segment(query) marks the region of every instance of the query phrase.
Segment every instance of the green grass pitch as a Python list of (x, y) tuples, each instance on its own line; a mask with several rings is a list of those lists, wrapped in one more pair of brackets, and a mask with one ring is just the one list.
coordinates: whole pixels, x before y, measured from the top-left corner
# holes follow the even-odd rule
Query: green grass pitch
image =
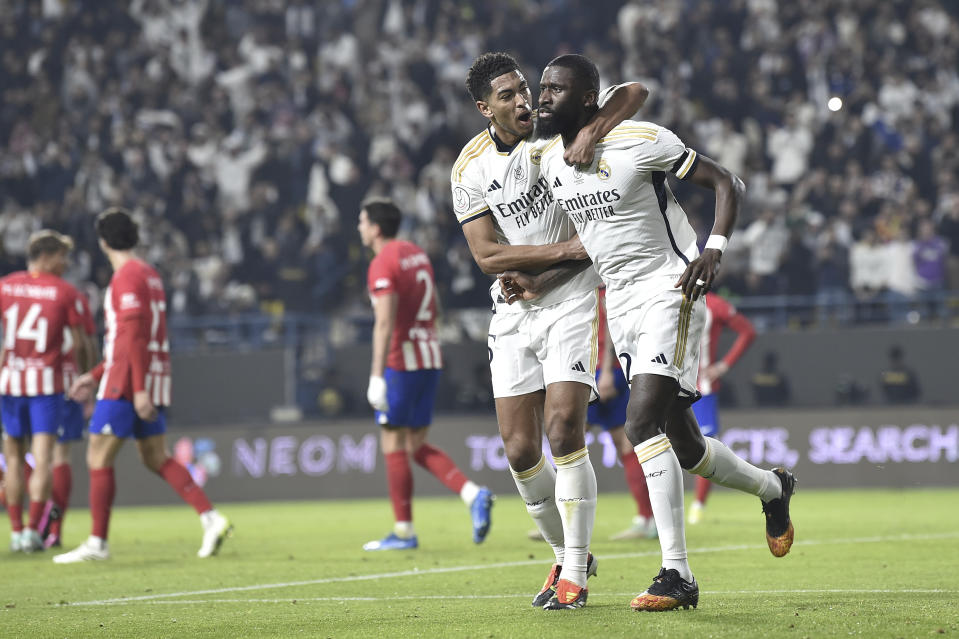
[[(220, 507), (236, 524), (236, 532), (214, 559), (195, 558), (201, 532), (197, 517), (186, 507), (120, 508), (114, 510), (110, 561), (61, 566), (52, 564), (49, 553), (26, 555), (0, 552), (0, 637), (477, 637), (693, 637), (959, 637), (959, 490), (847, 491), (801, 491), (791, 502), (797, 541), (785, 559), (772, 558), (765, 545), (759, 500), (728, 491), (714, 491), (703, 524), (686, 529), (691, 563), (702, 589), (698, 610), (638, 614), (629, 609), (629, 600), (648, 585), (659, 568), (659, 546), (655, 540), (612, 542), (607, 538), (626, 525), (633, 511), (626, 494), (600, 494), (593, 548), (599, 560), (599, 575), (590, 580), (589, 604), (582, 610), (549, 612), (531, 608), (530, 602), (549, 569), (551, 554), (544, 544), (526, 540), (531, 523), (516, 494), (500, 495), (493, 512), (493, 530), (484, 545), (472, 545), (466, 507), (454, 498), (417, 499), (414, 508), (421, 547), (417, 551), (369, 553), (361, 550), (362, 542), (382, 536), (391, 527), (390, 508), (385, 500), (227, 504)], [(89, 513), (76, 509), (67, 515), (65, 550), (73, 547), (87, 535)]]

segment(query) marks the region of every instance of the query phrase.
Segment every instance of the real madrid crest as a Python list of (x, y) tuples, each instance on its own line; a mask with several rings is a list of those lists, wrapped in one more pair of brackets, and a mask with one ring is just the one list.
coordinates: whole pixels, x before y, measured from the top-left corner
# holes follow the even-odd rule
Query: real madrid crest
[(600, 159), (597, 166), (597, 177), (601, 180), (609, 180), (611, 173), (610, 168), (608, 164), (604, 159)]

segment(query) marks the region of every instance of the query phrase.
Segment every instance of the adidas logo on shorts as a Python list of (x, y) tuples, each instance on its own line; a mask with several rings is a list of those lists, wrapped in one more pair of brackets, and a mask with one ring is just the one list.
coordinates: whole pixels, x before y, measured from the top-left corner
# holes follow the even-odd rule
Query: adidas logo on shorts
[(572, 366), (572, 370), (585, 373), (586, 372), (587, 372), (582, 362), (578, 361)]
[(661, 353), (654, 358), (650, 360), (651, 362), (666, 365), (668, 362), (663, 353)]

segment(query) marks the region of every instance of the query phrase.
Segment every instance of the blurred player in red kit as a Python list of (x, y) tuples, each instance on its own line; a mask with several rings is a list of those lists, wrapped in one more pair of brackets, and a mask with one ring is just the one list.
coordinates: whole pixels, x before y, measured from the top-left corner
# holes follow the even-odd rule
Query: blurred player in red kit
[(365, 550), (399, 550), (416, 548), (418, 544), (412, 521), (412, 477), (409, 461), (410, 457), (461, 497), (470, 509), (474, 543), (481, 543), (489, 532), (493, 496), (489, 489), (477, 485), (466, 477), (444, 451), (429, 444), (427, 439), (442, 363), (442, 356), (434, 325), (438, 303), (432, 266), (426, 253), (416, 245), (396, 238), (402, 215), (394, 203), (387, 200), (370, 200), (363, 205), (357, 227), (364, 245), (372, 249), (375, 255), (368, 269), (368, 287), (374, 310), (373, 350), (367, 398), (381, 427), (381, 442), (395, 521), (393, 532), (382, 539), (365, 543)]
[(171, 371), (166, 325), (166, 303), (162, 280), (153, 268), (135, 256), (134, 251), (139, 239), (137, 224), (124, 209), (110, 208), (98, 217), (96, 225), (100, 246), (113, 267), (114, 273), (104, 298), (106, 333), (104, 341), (104, 360), (91, 371), (80, 376), (70, 388), (70, 398), (84, 403), (98, 384), (97, 399), (91, 420), (87, 459), (90, 475), (90, 502), (92, 529), (90, 537), (75, 550), (53, 557), (57, 564), (109, 558), (107, 536), (111, 509), (115, 494), (114, 461), (126, 438), (134, 437), (143, 465), (159, 475), (200, 514), (204, 537), (197, 556), (208, 557), (215, 554), (232, 529), (230, 522), (213, 508), (202, 488), (194, 483), (187, 469), (169, 455), (165, 439), (167, 407), (171, 405)]
[[(6, 496), (12, 531), (11, 551), (33, 552), (44, 548), (40, 532), (51, 490), (51, 465), (54, 446), (65, 409), (65, 366), (70, 345), (84, 340), (82, 309), (78, 291), (62, 278), (73, 243), (71, 239), (53, 231), (41, 231), (31, 236), (28, 245), (28, 271), (14, 272), (0, 280), (0, 308), (3, 324), (3, 349), (0, 373), (0, 409), (4, 428), (3, 451), (7, 463)], [(29, 479), (29, 525), (24, 528), (22, 520), (23, 481), (28, 440), (34, 459), (34, 470)]]
[[(755, 338), (756, 332), (751, 322), (736, 310), (733, 305), (718, 295), (710, 292), (706, 296), (706, 317), (701, 346), (698, 389), (702, 397), (692, 408), (704, 436), (714, 438), (718, 437), (720, 426), (718, 404), (719, 381), (746, 351)], [(712, 483), (704, 477), (696, 476), (696, 496), (688, 515), (688, 523), (695, 524), (702, 522), (706, 502)], [(721, 359), (717, 359), (719, 337), (727, 327), (736, 332), (738, 336), (726, 354)]]
[[(72, 489), (72, 468), (70, 462), (70, 447), (73, 442), (82, 440), (84, 429), (92, 407), (92, 402), (84, 405), (68, 398), (65, 403), (62, 422), (57, 434), (57, 440), (53, 449), (51, 498), (42, 532), (43, 541), (46, 548), (61, 546), (62, 529)], [(82, 307), (82, 338), (74, 342), (72, 347), (67, 353), (64, 368), (64, 388), (68, 390), (78, 375), (92, 368), (97, 359), (95, 342), (96, 338), (96, 326), (86, 296), (79, 292), (77, 299)]]

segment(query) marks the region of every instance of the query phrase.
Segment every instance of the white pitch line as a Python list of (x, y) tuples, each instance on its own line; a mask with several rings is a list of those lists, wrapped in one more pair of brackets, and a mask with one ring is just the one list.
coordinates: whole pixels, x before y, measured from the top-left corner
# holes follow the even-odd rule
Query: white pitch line
[[(379, 602), (437, 600), (511, 599), (516, 598), (529, 599), (530, 593), (518, 594), (468, 595), (434, 595), (377, 597), (363, 596), (319, 597), (295, 597), (280, 599), (265, 599), (261, 598), (247, 599), (160, 600), (144, 601), (119, 601), (113, 603), (122, 604), (133, 603), (153, 605), (203, 605), (229, 603), (295, 604), (317, 602)], [(958, 594), (959, 590), (935, 589), (781, 589), (779, 590), (734, 590), (700, 591), (706, 595), (739, 595), (818, 594)], [(615, 593), (594, 593), (591, 598), (604, 597), (632, 597), (636, 595), (636, 591)]]
[[(528, 560), (524, 561), (491, 563), (476, 565), (456, 566), (365, 575), (358, 575), (320, 579), (241, 586), (213, 589), (167, 593), (77, 602), (66, 604), (72, 606), (92, 606), (136, 602), (146, 602), (170, 598), (284, 588), (290, 587), (375, 580), (490, 569), (509, 568), (543, 564), (544, 560)], [(941, 539), (951, 539), (959, 537), (959, 532), (922, 535), (903, 534), (885, 537), (877, 536), (827, 540), (812, 540), (797, 542), (794, 546), (810, 546), (867, 543), (898, 541), (927, 541)], [(692, 554), (699, 554), (760, 549), (765, 547), (758, 545), (733, 545), (729, 546), (700, 548), (688, 551)], [(660, 550), (608, 555), (603, 555), (601, 559), (626, 559), (660, 555)]]

